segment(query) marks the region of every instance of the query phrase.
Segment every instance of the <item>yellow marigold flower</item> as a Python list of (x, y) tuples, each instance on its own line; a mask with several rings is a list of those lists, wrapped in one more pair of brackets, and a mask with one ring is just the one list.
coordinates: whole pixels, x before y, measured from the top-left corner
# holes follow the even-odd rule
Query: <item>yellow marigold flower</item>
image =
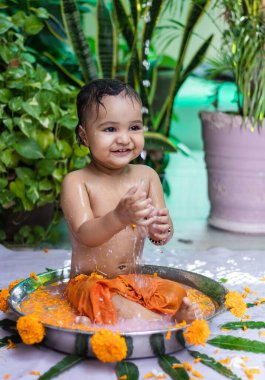
[(37, 371), (31, 371), (30, 374), (33, 375), (40, 376), (41, 374), (41, 372)]
[(5, 312), (7, 311), (9, 307), (8, 302), (8, 298), (10, 294), (9, 293), (8, 289), (5, 288), (0, 291), (0, 311)]
[(194, 320), (191, 324), (191, 325), (187, 327), (186, 332), (184, 332), (184, 336), (188, 343), (191, 344), (200, 345), (200, 344), (204, 345), (210, 334), (210, 329), (209, 329), (207, 321), (203, 320)]
[(166, 375), (165, 374), (161, 374), (156, 376), (156, 380), (165, 379), (166, 377)]
[(30, 345), (32, 344), (39, 343), (43, 340), (45, 333), (45, 329), (43, 325), (39, 320), (38, 318), (32, 315), (27, 315), (19, 318), (17, 322), (17, 326), (18, 332), (20, 336), (22, 339), (23, 343)]
[(13, 289), (16, 285), (24, 280), (24, 278), (22, 278), (17, 280), (16, 280), (10, 283), (8, 287), (8, 291), (12, 291), (10, 290)]
[(119, 332), (113, 332), (109, 330), (103, 329), (94, 334), (90, 340), (92, 349), (98, 359), (104, 362), (114, 362), (123, 360), (127, 354), (127, 347), (126, 343), (125, 338), (120, 336)]
[(197, 358), (195, 358), (194, 361), (195, 364), (201, 361), (203, 359), (199, 357)]
[(234, 291), (233, 292), (229, 292), (226, 296), (225, 306), (229, 309), (231, 313), (237, 317), (241, 317), (246, 313), (247, 307), (242, 297), (238, 292)]

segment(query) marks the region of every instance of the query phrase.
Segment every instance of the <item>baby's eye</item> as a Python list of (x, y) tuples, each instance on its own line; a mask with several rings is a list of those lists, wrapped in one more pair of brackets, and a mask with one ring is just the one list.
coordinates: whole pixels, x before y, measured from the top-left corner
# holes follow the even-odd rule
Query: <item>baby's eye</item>
[(142, 129), (142, 126), (140, 125), (133, 125), (131, 128), (132, 131), (137, 131)]
[(104, 132), (114, 132), (115, 130), (115, 128), (113, 127), (108, 127), (104, 129)]

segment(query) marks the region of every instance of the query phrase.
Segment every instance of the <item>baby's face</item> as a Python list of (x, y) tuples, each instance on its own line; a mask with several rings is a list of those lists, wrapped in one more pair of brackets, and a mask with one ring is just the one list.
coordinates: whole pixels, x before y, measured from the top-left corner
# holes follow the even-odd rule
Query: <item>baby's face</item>
[(119, 169), (125, 166), (134, 159), (139, 156), (144, 146), (144, 139), (141, 106), (138, 102), (121, 93), (119, 96), (106, 96), (101, 100), (105, 107), (99, 106), (99, 110), (97, 115), (96, 106), (91, 109), (89, 113), (89, 119), (86, 123), (84, 140), (90, 148), (94, 162), (104, 167), (112, 169)]

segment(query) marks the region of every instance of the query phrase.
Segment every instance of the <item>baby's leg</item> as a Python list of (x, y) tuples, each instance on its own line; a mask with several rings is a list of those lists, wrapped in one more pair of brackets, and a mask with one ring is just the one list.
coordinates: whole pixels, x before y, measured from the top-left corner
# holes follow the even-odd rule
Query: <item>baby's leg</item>
[(118, 295), (114, 295), (112, 298), (112, 301), (117, 311), (118, 315), (124, 319), (140, 318), (141, 319), (151, 321), (163, 320), (165, 318), (163, 315), (155, 313), (144, 307), (136, 302), (129, 300), (122, 296)]
[(180, 308), (175, 315), (174, 318), (177, 322), (182, 322), (184, 319), (187, 323), (191, 323), (193, 320), (198, 319), (202, 319), (202, 314), (200, 309), (198, 305), (194, 303), (192, 303), (190, 299), (188, 297), (184, 297), (181, 305)]

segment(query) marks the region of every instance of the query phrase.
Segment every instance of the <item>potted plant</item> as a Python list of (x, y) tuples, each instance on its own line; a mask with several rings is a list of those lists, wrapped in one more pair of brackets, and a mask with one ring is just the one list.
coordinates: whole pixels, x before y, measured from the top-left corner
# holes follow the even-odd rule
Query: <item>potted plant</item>
[[(75, 130), (76, 120), (74, 104), (75, 95), (74, 88), (59, 82), (56, 76), (52, 75), (41, 66), (37, 64), (34, 56), (24, 45), (25, 38), (40, 29), (40, 19), (31, 17), (21, 11), (10, 17), (0, 14), (0, 113), (0, 130), (1, 134), (0, 145), (0, 242), (12, 241), (18, 243), (32, 244), (37, 241), (45, 239), (49, 230), (49, 226), (55, 217), (59, 202), (60, 188), (63, 177), (68, 171), (84, 166), (87, 162), (88, 149), (78, 146), (75, 142)], [(43, 18), (47, 16), (44, 10), (39, 10)], [(43, 216), (38, 215), (41, 210)]]
[(201, 115), (206, 164), (208, 172), (208, 189), (211, 208), (209, 219), (209, 225), (233, 232), (250, 233), (265, 233), (265, 124), (264, 120), (265, 102), (265, 37), (264, 0), (243, 0), (239, 2), (231, 0), (218, 0), (217, 4), (222, 6), (225, 15), (226, 27), (223, 31), (223, 46), (219, 62), (211, 70), (211, 76), (226, 72), (231, 72), (237, 87), (237, 99), (238, 111), (233, 113), (215, 112), (202, 112)]

